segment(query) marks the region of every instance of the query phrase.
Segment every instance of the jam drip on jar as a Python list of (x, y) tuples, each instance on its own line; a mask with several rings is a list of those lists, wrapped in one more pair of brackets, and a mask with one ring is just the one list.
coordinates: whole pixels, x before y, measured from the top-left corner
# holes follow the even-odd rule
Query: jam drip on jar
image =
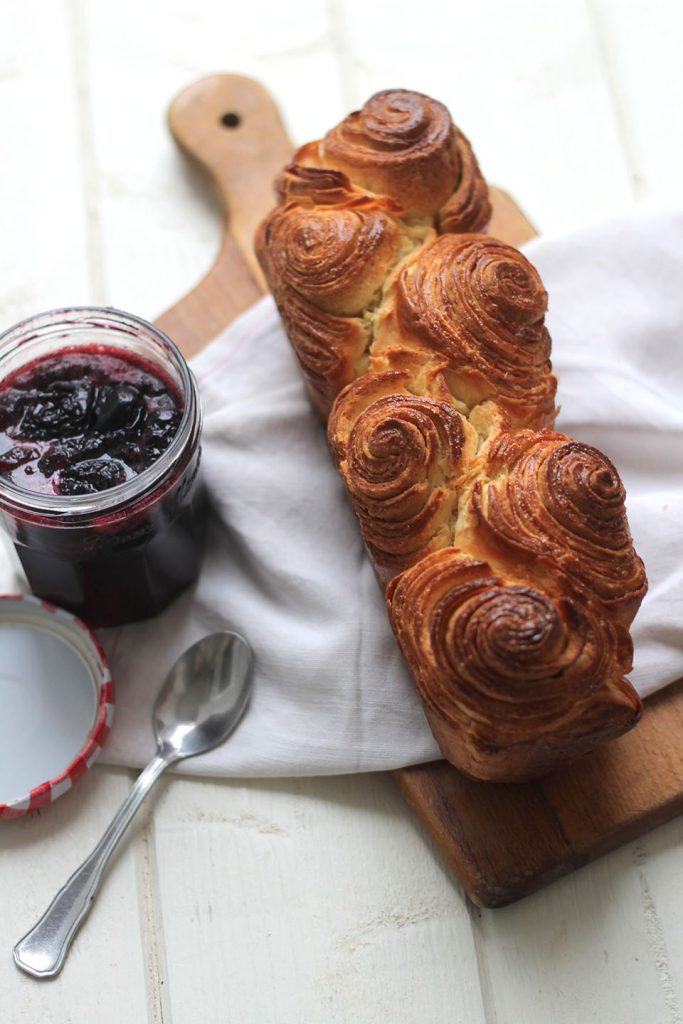
[(90, 348), (75, 348), (32, 362), (4, 380), (0, 386), (0, 475), (15, 485), (34, 492), (63, 495), (82, 495), (107, 490), (136, 476), (155, 462), (170, 444), (182, 420), (182, 405), (170, 381), (140, 358), (98, 346)]

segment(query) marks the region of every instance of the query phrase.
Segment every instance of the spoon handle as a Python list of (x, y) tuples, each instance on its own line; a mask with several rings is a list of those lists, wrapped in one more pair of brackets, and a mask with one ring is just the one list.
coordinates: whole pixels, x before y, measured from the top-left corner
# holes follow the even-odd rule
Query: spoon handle
[(78, 928), (86, 916), (99, 889), (103, 873), (110, 857), (145, 797), (164, 770), (177, 759), (174, 755), (157, 753), (137, 778), (129, 794), (92, 852), (59, 891), (39, 921), (15, 946), (13, 952), (15, 962), (20, 969), (37, 978), (51, 978), (59, 973)]

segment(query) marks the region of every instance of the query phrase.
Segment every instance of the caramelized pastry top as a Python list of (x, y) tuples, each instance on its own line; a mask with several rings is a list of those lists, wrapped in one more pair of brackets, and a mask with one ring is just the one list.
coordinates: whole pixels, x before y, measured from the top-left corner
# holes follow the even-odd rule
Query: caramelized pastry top
[(407, 218), (427, 218), (439, 222), (443, 231), (482, 230), (490, 220), (491, 212), (487, 187), (468, 141), (453, 123), (446, 107), (427, 96), (406, 90), (386, 90), (375, 95), (358, 111), (352, 113), (326, 135), (324, 139), (301, 148), (295, 156), (294, 164), (331, 169), (341, 173), (356, 186), (373, 193), (389, 197), (398, 203)]
[(444, 235), (424, 246), (415, 260), (407, 263), (399, 274), (396, 290), (396, 318), (399, 335), (414, 336), (423, 344), (448, 360), (453, 392), (470, 405), (493, 398), (508, 412), (514, 425), (553, 420), (556, 383), (550, 364), (550, 338), (544, 322), (548, 296), (535, 269), (519, 251), (487, 235)]
[[(633, 723), (640, 713), (640, 701), (623, 674), (631, 668), (631, 649), (627, 638), (587, 605), (559, 592), (547, 592), (520, 579), (500, 576), (485, 562), (473, 559), (455, 548), (446, 548), (422, 559), (388, 584), (387, 599), (390, 618), (426, 708), (454, 731), (455, 743), (480, 751), (505, 749), (509, 757), (507, 776), (511, 779), (524, 777), (528, 744), (549, 743), (557, 731), (574, 731), (583, 714), (591, 721), (596, 708), (604, 709), (611, 703)], [(523, 749), (521, 764), (515, 764), (516, 750)]]
[(397, 257), (401, 229), (399, 224), (382, 209), (381, 205), (370, 200), (361, 199), (354, 204), (340, 207), (326, 206), (310, 209), (291, 204), (279, 209), (268, 224), (264, 241), (267, 247), (269, 263), (281, 289), (291, 289), (326, 312), (339, 315), (354, 315), (363, 311), (383, 285), (387, 266), (393, 264)]
[(491, 445), (484, 477), (476, 482), (473, 495), (473, 504), (481, 526), (482, 537), (497, 542), (503, 549), (526, 553), (528, 557), (544, 556), (557, 564), (583, 588), (589, 597), (605, 604), (626, 624), (630, 623), (646, 591), (646, 580), (642, 561), (634, 551), (625, 510), (623, 485), (615, 468), (608, 458), (595, 448), (558, 433), (522, 431), (516, 434), (504, 434)]
[(357, 514), (364, 539), (383, 581), (414, 562), (416, 558), (450, 542), (452, 522), (457, 511), (458, 483), (467, 471), (477, 447), (476, 432), (450, 401), (436, 397), (416, 395), (408, 389), (410, 374), (391, 371), (383, 374), (366, 374), (345, 390), (336, 403), (329, 423), (328, 438)]
[(546, 319), (548, 296), (536, 269), (518, 250), (483, 233), (491, 215), (487, 187), (470, 146), (441, 103), (405, 89), (380, 92), (321, 139), (301, 147), (276, 181), (280, 202), (262, 224), (257, 239), (258, 255), (320, 415), (329, 420), (328, 438), (381, 585), (386, 587), (389, 616), (444, 756), (480, 780), (519, 781), (543, 773), (632, 727), (641, 712), (639, 698), (624, 677), (633, 659), (628, 627), (646, 590), (645, 574), (629, 534), (622, 484), (612, 462), (595, 449), (551, 430), (557, 410)]

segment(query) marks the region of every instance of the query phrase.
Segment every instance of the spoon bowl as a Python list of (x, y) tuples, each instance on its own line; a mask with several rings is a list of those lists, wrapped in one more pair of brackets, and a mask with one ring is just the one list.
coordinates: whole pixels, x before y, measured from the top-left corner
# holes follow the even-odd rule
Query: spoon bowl
[(156, 700), (153, 713), (154, 728), (159, 752), (167, 753), (176, 760), (201, 754), (223, 743), (235, 728), (245, 711), (250, 697), (253, 662), (251, 648), (243, 637), (232, 631), (206, 636), (185, 651), (169, 672)]

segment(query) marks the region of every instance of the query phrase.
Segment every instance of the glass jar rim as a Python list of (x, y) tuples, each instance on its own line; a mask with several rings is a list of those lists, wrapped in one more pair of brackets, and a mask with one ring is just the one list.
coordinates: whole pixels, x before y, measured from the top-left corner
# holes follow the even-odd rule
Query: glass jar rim
[(160, 328), (138, 316), (113, 307), (83, 306), (68, 306), (50, 310), (28, 317), (0, 333), (0, 386), (2, 382), (3, 362), (22, 345), (42, 335), (47, 336), (55, 330), (74, 328), (118, 331), (122, 337), (136, 334), (157, 342), (171, 359), (180, 378), (184, 408), (180, 424), (169, 446), (153, 463), (131, 479), (107, 489), (86, 495), (52, 495), (21, 488), (0, 476), (0, 505), (17, 512), (21, 511), (70, 522), (86, 517), (115, 513), (152, 493), (181, 461), (189, 443), (198, 441), (201, 430), (201, 404), (195, 378), (178, 347)]

